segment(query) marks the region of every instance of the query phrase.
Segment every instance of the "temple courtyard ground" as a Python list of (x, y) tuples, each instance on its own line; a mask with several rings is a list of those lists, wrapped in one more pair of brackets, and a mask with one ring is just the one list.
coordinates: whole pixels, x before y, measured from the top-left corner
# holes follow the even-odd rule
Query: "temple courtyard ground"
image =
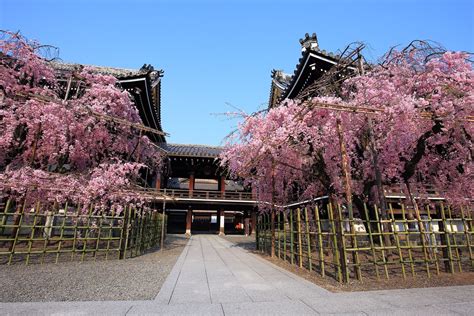
[[(152, 300), (99, 301), (95, 300), (68, 302), (24, 302), (0, 303), (0, 315), (33, 315), (44, 314), (67, 315), (88, 315), (92, 314), (129, 315), (155, 314), (174, 315), (307, 315), (330, 314), (379, 315), (395, 314), (400, 315), (474, 315), (474, 285), (444, 287), (333, 293), (273, 264), (248, 250), (226, 239), (211, 235), (194, 235), (187, 243), (162, 286), (158, 284), (156, 289), (162, 288)], [(1, 291), (9, 291), (3, 283)], [(133, 291), (141, 291), (137, 288)]]

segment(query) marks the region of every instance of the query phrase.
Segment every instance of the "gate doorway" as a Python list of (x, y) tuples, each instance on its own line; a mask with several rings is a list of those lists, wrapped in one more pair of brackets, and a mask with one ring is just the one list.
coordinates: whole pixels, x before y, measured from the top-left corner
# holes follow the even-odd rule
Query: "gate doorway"
[[(245, 232), (244, 226), (245, 220), (244, 212), (236, 211), (230, 211), (220, 212), (213, 210), (194, 210), (190, 211), (186, 210), (168, 210), (168, 233), (181, 234), (187, 233), (186, 229), (187, 227), (188, 212), (192, 212), (189, 220), (191, 221), (190, 226), (190, 234), (219, 234), (221, 230), (226, 234), (244, 234)], [(219, 214), (223, 214), (224, 218), (222, 221)]]

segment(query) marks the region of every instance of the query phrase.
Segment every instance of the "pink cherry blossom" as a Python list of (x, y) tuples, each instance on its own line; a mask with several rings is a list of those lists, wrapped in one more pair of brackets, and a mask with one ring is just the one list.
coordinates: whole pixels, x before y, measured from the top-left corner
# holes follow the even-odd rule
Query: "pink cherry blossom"
[(264, 209), (270, 204), (283, 204), (296, 200), (328, 194), (337, 199), (344, 199), (344, 187), (339, 143), (335, 121), (340, 118), (344, 133), (344, 139), (349, 157), (353, 194), (365, 200), (376, 202), (375, 190), (375, 175), (370, 146), (366, 114), (333, 111), (315, 106), (319, 103), (341, 104), (356, 107), (369, 107), (381, 110), (379, 115), (372, 115), (375, 144), (383, 185), (407, 184), (421, 192), (428, 186), (432, 187), (452, 203), (458, 205), (474, 200), (473, 152), (474, 72), (466, 54), (455, 52), (448, 52), (428, 60), (419, 58), (416, 53), (407, 57), (403, 52), (394, 51), (386, 58), (392, 61), (382, 66), (377, 66), (365, 75), (353, 77), (345, 82), (342, 89), (342, 98), (326, 96), (303, 102), (296, 100), (284, 100), (278, 107), (270, 109), (267, 114), (244, 115), (236, 134), (221, 156), (221, 163), (228, 168), (231, 176), (243, 178), (257, 195)]
[(147, 137), (129, 126), (116, 123), (92, 115), (91, 110), (101, 114), (114, 117), (134, 123), (142, 123), (138, 113), (128, 93), (120, 89), (115, 78), (94, 73), (93, 69), (85, 68), (77, 75), (87, 88), (80, 96), (63, 101), (59, 98), (54, 70), (49, 63), (38, 55), (36, 44), (28, 41), (19, 34), (8, 33), (0, 42), (0, 89), (3, 95), (0, 106), (0, 190), (20, 196), (26, 196), (31, 201), (56, 202), (63, 203), (67, 200), (82, 204), (94, 203), (103, 207), (133, 202), (140, 203), (144, 200), (137, 194), (124, 194), (123, 190), (135, 187), (141, 170), (148, 169), (152, 172), (158, 171), (161, 167), (163, 157)]

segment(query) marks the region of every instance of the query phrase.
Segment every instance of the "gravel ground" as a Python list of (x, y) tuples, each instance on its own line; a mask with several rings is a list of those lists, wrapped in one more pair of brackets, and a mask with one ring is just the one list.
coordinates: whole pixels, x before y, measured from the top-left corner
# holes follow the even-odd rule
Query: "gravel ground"
[(0, 265), (0, 302), (65, 301), (136, 300), (150, 300), (156, 296), (187, 242), (186, 238), (182, 235), (167, 235), (164, 252), (156, 251), (132, 259), (89, 262), (70, 262), (57, 264), (13, 265)]

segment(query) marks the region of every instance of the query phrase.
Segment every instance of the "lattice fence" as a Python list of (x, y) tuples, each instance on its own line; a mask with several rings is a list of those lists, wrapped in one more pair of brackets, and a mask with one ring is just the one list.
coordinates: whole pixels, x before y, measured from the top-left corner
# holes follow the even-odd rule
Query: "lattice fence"
[[(120, 259), (141, 255), (151, 249), (160, 245), (163, 215), (159, 212), (145, 207), (138, 208), (128, 205), (120, 213), (115, 209), (98, 209), (91, 205), (80, 205), (66, 202), (64, 205), (35, 203), (33, 207), (28, 207), (25, 202), (11, 199), (3, 201), (0, 205), (0, 264), (27, 263), (35, 263), (72, 261)], [(166, 215), (164, 226), (166, 232)]]
[[(419, 211), (415, 216), (402, 204), (389, 205), (386, 218), (381, 218), (379, 209), (375, 208), (370, 209), (365, 205), (360, 218), (347, 219), (341, 206), (329, 204), (323, 207), (307, 207), (282, 211), (275, 215), (274, 227), (275, 241), (275, 256), (290, 263), (325, 276), (330, 276), (341, 282), (348, 282), (351, 278), (361, 280), (365, 278), (373, 279), (388, 278), (395, 276), (414, 276), (418, 274), (424, 274), (430, 277), (443, 271), (451, 273), (466, 271), (474, 271), (473, 240), (474, 231), (473, 212), (471, 207), (455, 209), (440, 204), (434, 207), (427, 206)], [(259, 216), (257, 227), (257, 247), (261, 252), (271, 253), (272, 232), (271, 217), (268, 213)]]

